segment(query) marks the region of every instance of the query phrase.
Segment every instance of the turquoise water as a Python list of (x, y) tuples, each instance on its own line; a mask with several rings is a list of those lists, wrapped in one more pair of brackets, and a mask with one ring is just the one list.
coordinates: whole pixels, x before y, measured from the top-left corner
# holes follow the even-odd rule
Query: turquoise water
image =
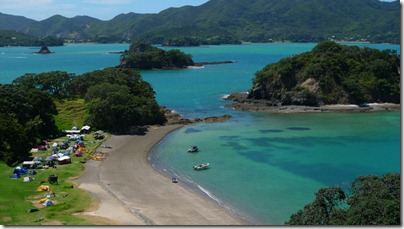
[[(400, 112), (363, 114), (264, 114), (234, 111), (222, 107), (230, 101), (221, 101), (222, 97), (233, 92), (247, 91), (250, 87), (255, 72), (263, 68), (266, 64), (274, 62), (281, 58), (311, 50), (316, 44), (260, 44), (215, 46), (180, 48), (184, 52), (192, 54), (195, 61), (208, 61), (235, 60), (235, 64), (215, 65), (208, 65), (203, 68), (169, 71), (145, 71), (141, 72), (144, 79), (153, 85), (158, 102), (188, 118), (204, 117), (215, 115), (231, 114), (233, 118), (227, 122), (208, 124), (203, 123), (184, 127), (172, 133), (153, 149), (152, 162), (160, 169), (178, 177), (181, 182), (186, 182), (203, 191), (225, 206), (239, 213), (256, 224), (275, 225), (282, 224), (289, 219), (289, 216), (313, 200), (314, 194), (319, 188), (327, 186), (346, 186), (357, 176), (375, 174), (379, 175), (388, 172), (400, 172)], [(119, 55), (106, 54), (110, 51), (122, 51), (128, 48), (127, 44), (113, 44), (111, 45), (71, 45), (50, 48), (57, 53), (50, 55), (35, 55), (31, 53), (38, 50), (23, 47), (11, 48), (0, 48), (0, 83), (9, 83), (17, 77), (27, 72), (42, 72), (56, 70), (61, 70), (78, 74), (117, 65), (119, 60)], [(209, 161), (211, 166), (208, 170), (196, 172), (191, 166)], [(383, 49), (395, 49), (399, 52), (400, 46), (381, 44), (367, 46)], [(196, 145), (202, 150), (198, 153), (191, 154), (186, 151), (192, 145)]]

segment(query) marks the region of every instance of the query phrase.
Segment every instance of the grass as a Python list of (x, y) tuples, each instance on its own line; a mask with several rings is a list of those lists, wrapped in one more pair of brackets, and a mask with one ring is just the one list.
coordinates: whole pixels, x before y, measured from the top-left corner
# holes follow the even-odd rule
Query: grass
[(89, 116), (87, 107), (84, 101), (84, 99), (77, 99), (75, 100), (59, 100), (55, 101), (56, 106), (58, 111), (58, 115), (54, 116), (56, 124), (60, 130), (68, 130), (72, 128), (74, 126), (81, 127), (84, 125), (85, 121)]
[[(89, 159), (96, 149), (103, 141), (95, 140), (91, 134), (84, 136), (84, 140), (86, 151), (81, 158), (71, 155), (71, 164), (58, 165), (57, 169), (53, 168), (45, 169), (34, 169), (38, 173), (34, 175), (24, 175), (17, 179), (11, 179), (10, 176), (14, 171), (14, 167), (8, 167), (4, 162), (0, 162), (0, 185), (1, 189), (0, 202), (0, 225), (19, 225), (23, 226), (40, 225), (101, 225), (108, 221), (91, 217), (80, 216), (75, 214), (82, 212), (90, 208), (95, 202), (88, 193), (82, 189), (77, 188), (73, 179), (79, 177), (84, 171), (84, 163)], [(59, 113), (56, 117), (59, 129), (70, 129), (74, 125), (80, 127), (84, 124), (85, 117), (87, 117), (87, 112), (84, 104), (84, 100), (75, 100), (61, 101), (57, 102), (57, 106)], [(36, 189), (41, 185), (48, 185), (55, 194), (55, 197), (51, 199), (55, 205), (46, 207), (37, 202), (46, 196), (48, 192), (40, 192)], [(50, 148), (49, 150), (32, 153), (33, 157), (40, 156), (44, 159), (52, 153)], [(47, 182), (48, 176), (55, 173), (58, 177), (58, 184), (51, 184)], [(23, 182), (23, 177), (30, 176), (35, 179), (30, 182)], [(54, 142), (66, 141), (68, 137), (63, 137), (58, 139), (54, 139)], [(30, 209), (37, 209), (37, 211), (29, 212)]]

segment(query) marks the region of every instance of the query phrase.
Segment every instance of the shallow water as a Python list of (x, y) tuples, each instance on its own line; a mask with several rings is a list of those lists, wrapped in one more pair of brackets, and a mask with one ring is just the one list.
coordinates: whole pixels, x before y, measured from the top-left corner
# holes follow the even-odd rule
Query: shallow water
[[(213, 61), (234, 60), (234, 64), (214, 65), (207, 65), (203, 68), (167, 71), (141, 71), (143, 78), (152, 84), (159, 103), (178, 112), (188, 118), (205, 117), (215, 115), (231, 114), (233, 118), (226, 122), (209, 124), (203, 123), (184, 127), (172, 133), (153, 149), (152, 162), (161, 170), (175, 174), (181, 182), (185, 180), (190, 184), (208, 194), (223, 205), (240, 213), (257, 224), (274, 225), (283, 224), (292, 214), (312, 201), (315, 193), (319, 188), (327, 186), (347, 186), (356, 176), (375, 174), (379, 175), (389, 172), (400, 172), (400, 112), (392, 112), (361, 114), (264, 114), (234, 111), (222, 107), (230, 101), (220, 100), (223, 96), (235, 92), (247, 91), (251, 86), (254, 73), (269, 63), (275, 62), (284, 57), (312, 50), (315, 44), (263, 44), (210, 46), (186, 48), (179, 48), (184, 52), (192, 54), (195, 61)], [(26, 73), (36, 73), (60, 70), (78, 74), (117, 65), (120, 56), (106, 53), (113, 51), (122, 51), (128, 48), (128, 44), (92, 45), (87, 44), (49, 48), (56, 54), (46, 55), (36, 55), (31, 53), (39, 50), (24, 47), (0, 48), (0, 83), (9, 83), (17, 77)], [(191, 166), (205, 162), (210, 162), (210, 169), (202, 171), (194, 171)], [(394, 49), (399, 52), (400, 46), (379, 44), (367, 46), (383, 49)], [(191, 145), (197, 145), (202, 151), (193, 154), (186, 152)]]
[[(345, 186), (358, 176), (374, 174), (379, 175), (389, 172), (400, 172), (400, 117), (398, 112), (391, 113), (355, 114), (298, 114), (276, 115), (251, 114), (239, 116), (225, 123), (207, 124), (200, 124), (185, 127), (173, 133), (154, 149), (153, 160), (161, 167), (173, 172), (182, 179), (191, 180), (210, 192), (210, 194), (223, 201), (228, 205), (252, 216), (259, 222), (265, 224), (283, 224), (289, 216), (313, 200), (314, 194), (319, 188), (329, 186)], [(190, 167), (205, 162), (210, 162), (210, 170), (194, 172)], [(186, 149), (191, 145), (196, 145), (202, 150), (197, 153), (187, 153)]]

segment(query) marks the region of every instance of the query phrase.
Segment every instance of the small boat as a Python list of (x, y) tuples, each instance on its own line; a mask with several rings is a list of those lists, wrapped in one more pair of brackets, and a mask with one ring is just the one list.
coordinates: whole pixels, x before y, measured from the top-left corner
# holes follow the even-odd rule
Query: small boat
[(192, 147), (188, 149), (188, 152), (198, 152), (199, 150), (200, 149), (196, 146), (192, 146)]
[(193, 169), (196, 170), (203, 170), (208, 168), (209, 164), (210, 163), (206, 163), (202, 164), (193, 166)]

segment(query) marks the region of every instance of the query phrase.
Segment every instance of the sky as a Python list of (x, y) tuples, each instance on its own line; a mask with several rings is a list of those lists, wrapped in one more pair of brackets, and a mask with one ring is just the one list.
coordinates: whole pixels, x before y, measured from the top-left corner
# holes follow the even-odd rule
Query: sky
[(197, 6), (209, 1), (207, 0), (0, 0), (0, 13), (22, 16), (39, 21), (50, 17), (57, 14), (70, 18), (76, 16), (80, 16), (84, 15), (104, 20), (109, 20), (122, 13), (127, 13), (131, 12), (138, 13), (158, 13), (170, 7), (179, 7), (187, 5)]
[[(158, 13), (170, 7), (179, 7), (187, 5), (197, 6), (209, 1), (207, 0), (0, 0), (0, 13), (22, 16), (39, 21), (50, 17), (57, 14), (70, 18), (76, 16), (81, 16), (85, 15), (103, 20), (109, 20), (122, 13), (127, 13), (131, 12), (138, 13)], [(384, 1), (395, 1), (393, 0), (381, 0)]]

